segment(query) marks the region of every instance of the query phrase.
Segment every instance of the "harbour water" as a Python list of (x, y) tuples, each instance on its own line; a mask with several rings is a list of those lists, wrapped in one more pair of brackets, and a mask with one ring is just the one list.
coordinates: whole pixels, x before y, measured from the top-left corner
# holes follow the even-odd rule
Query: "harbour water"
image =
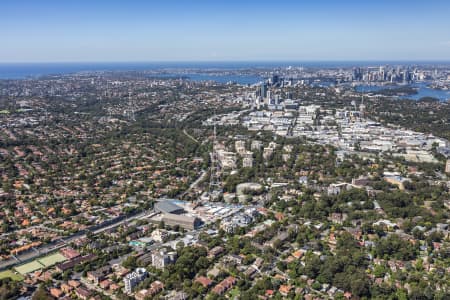
[[(438, 99), (441, 101), (445, 101), (450, 99), (450, 90), (442, 90), (430, 88), (427, 83), (421, 82), (422, 83), (417, 83), (409, 85), (411, 87), (417, 88), (417, 94), (399, 96), (403, 99), (419, 100), (424, 97), (430, 97)], [(360, 85), (355, 88), (359, 92), (372, 92), (376, 93), (378, 91), (386, 89), (392, 89), (400, 87), (398, 86), (384, 86), (364, 85)]]

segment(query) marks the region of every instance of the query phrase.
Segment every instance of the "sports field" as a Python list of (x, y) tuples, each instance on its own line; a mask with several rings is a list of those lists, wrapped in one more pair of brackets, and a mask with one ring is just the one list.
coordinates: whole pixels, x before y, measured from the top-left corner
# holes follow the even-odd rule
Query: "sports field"
[(37, 261), (33, 261), (16, 267), (15, 268), (16, 271), (23, 275), (33, 272), (37, 270), (42, 269), (45, 267)]
[(62, 254), (58, 253), (54, 253), (54, 254), (49, 255), (39, 259), (38, 262), (44, 266), (45, 267), (49, 267), (54, 265), (60, 262), (66, 261), (67, 260)]
[(0, 279), (9, 278), (10, 278), (15, 281), (20, 281), (24, 279), (20, 274), (16, 274), (12, 271), (11, 270), (8, 270), (0, 272)]
[(57, 252), (46, 256), (28, 263), (15, 267), (15, 270), (21, 274), (24, 275), (28, 274), (37, 270), (47, 268), (56, 265), (56, 264), (67, 260), (63, 255)]

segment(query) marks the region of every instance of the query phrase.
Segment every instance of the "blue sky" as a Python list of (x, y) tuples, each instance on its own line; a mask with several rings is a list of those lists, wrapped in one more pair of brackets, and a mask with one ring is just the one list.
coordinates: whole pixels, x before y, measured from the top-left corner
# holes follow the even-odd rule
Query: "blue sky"
[(314, 61), (363, 60), (450, 60), (450, 1), (430, 0), (382, 0), (366, 1), (338, 0), (292, 1), (284, 0), (260, 1), (175, 0), (145, 1), (129, 0), (125, 1), (105, 0), (1, 0), (0, 5), (0, 62), (144, 61)]

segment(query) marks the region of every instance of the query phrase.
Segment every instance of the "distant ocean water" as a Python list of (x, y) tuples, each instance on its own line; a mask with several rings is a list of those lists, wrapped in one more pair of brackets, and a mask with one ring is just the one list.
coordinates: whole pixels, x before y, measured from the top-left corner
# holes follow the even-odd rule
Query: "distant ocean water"
[(160, 77), (186, 77), (192, 80), (198, 81), (205, 80), (213, 80), (221, 83), (236, 82), (243, 84), (253, 84), (264, 80), (260, 77), (255, 75), (215, 75), (196, 73), (177, 73), (175, 69), (207, 69), (228, 70), (243, 69), (251, 67), (268, 67), (268, 64), (232, 63), (220, 63), (206, 62), (192, 63), (182, 62), (178, 63), (174, 62), (168, 63), (28, 63), (0, 64), (0, 79), (20, 79), (35, 78), (43, 76), (69, 74), (81, 72), (110, 71), (144, 71), (165, 69), (169, 71)]
[(157, 69), (160, 65), (153, 64), (129, 63), (9, 63), (0, 64), (0, 79), (22, 79), (32, 77), (37, 77), (47, 75), (55, 75), (68, 74), (87, 71), (117, 71), (138, 70)]

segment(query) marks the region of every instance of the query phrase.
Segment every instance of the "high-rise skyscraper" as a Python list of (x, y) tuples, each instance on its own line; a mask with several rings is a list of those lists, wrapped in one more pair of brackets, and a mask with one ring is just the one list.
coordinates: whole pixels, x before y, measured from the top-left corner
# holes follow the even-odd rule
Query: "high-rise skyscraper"
[(267, 85), (265, 82), (261, 84), (260, 89), (260, 93), (262, 98), (266, 98), (267, 96)]
[(272, 85), (276, 85), (278, 84), (280, 80), (279, 75), (274, 74), (273, 76), (272, 74), (272, 78), (271, 81)]

